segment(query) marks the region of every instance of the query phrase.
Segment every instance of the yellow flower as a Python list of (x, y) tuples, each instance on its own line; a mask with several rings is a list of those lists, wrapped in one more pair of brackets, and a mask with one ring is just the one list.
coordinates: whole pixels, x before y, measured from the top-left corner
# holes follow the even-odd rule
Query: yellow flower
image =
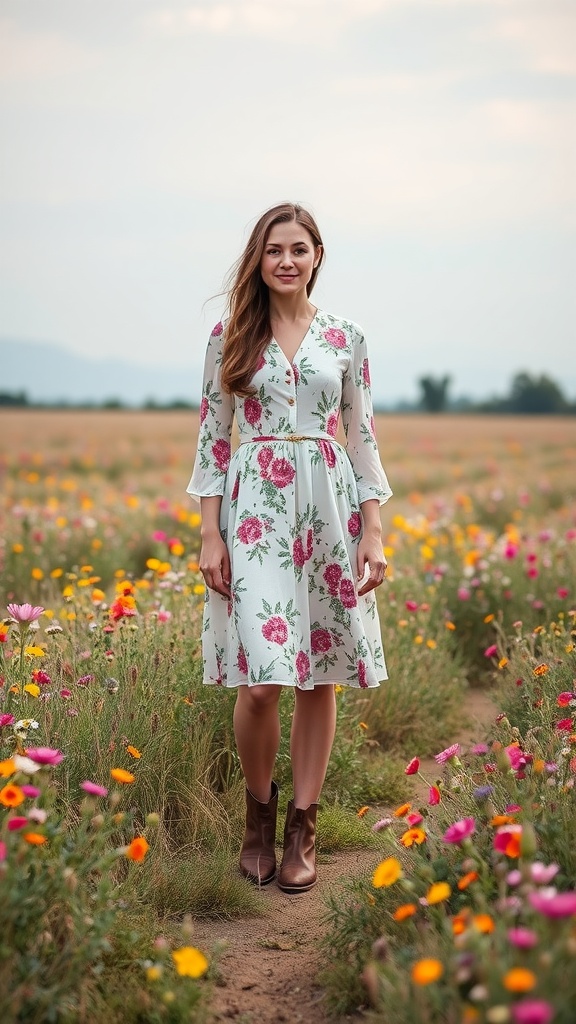
[(110, 773), (111, 777), (116, 781), (121, 783), (128, 784), (135, 782), (135, 776), (131, 773), (124, 769), (120, 768), (113, 768)]
[(442, 902), (447, 899), (448, 899), (451, 894), (451, 887), (445, 882), (440, 882), (432, 884), (426, 896), (427, 901), (429, 905), (433, 905)]
[(510, 968), (502, 980), (504, 987), (509, 991), (515, 993), (523, 993), (531, 991), (537, 983), (537, 977), (531, 970), (522, 967)]
[(162, 972), (162, 967), (159, 965), (150, 965), (146, 970), (146, 974), (147, 980), (152, 982), (160, 979)]
[(426, 646), (432, 650), (436, 649), (437, 645), (436, 641), (433, 639), (428, 639), (426, 642)]
[(185, 946), (172, 952), (172, 956), (176, 966), (177, 973), (182, 976), (186, 976), (195, 978), (199, 978), (207, 971), (209, 964), (205, 956), (199, 950), (194, 947)]
[(142, 756), (140, 751), (135, 747), (130, 744), (125, 748), (129, 754), (136, 759), (138, 759)]
[(94, 603), (99, 603), (103, 601), (105, 597), (105, 593), (99, 588), (94, 588), (91, 595), (91, 598)]
[(45, 652), (42, 648), (37, 645), (33, 645), (25, 647), (25, 653), (30, 656), (37, 657), (45, 657)]
[(23, 553), (24, 549), (24, 546), (20, 543), (14, 543), (12, 547), (12, 552), (18, 554)]
[(412, 981), (418, 985), (426, 985), (435, 982), (441, 978), (444, 970), (442, 963), (438, 960), (434, 959), (422, 959), (413, 964), (411, 972)]
[(31, 683), (27, 683), (22, 689), (29, 694), (34, 697), (38, 697), (40, 693), (40, 688), (37, 684)]
[(205, 588), (203, 584), (196, 584), (193, 589), (193, 593), (197, 594), (198, 595), (203, 594), (205, 590)]
[(399, 861), (396, 857), (389, 857), (380, 863), (374, 871), (372, 881), (373, 886), (377, 888), (387, 887), (395, 883), (402, 875), (402, 867)]
[(63, 570), (61, 567), (57, 567), (50, 571), (50, 577), (54, 579), (60, 578), (63, 574)]

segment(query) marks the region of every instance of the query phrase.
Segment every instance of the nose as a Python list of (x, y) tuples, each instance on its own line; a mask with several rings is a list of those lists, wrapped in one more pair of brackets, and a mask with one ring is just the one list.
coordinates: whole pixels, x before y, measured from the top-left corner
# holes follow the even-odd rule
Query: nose
[(291, 254), (288, 252), (282, 255), (281, 264), (282, 267), (287, 267), (292, 266), (292, 259)]

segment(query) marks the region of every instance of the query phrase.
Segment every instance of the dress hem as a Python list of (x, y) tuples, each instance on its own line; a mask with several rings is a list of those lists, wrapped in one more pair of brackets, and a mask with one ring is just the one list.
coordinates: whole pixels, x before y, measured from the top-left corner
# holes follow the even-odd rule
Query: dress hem
[(313, 690), (316, 686), (333, 685), (345, 686), (354, 689), (374, 689), (379, 688), (381, 682), (385, 682), (389, 677), (386, 675), (380, 676), (377, 681), (362, 686), (349, 680), (335, 679), (314, 682), (311, 686), (303, 686), (295, 682), (267, 680), (261, 683), (250, 683), (246, 680), (240, 680), (237, 682), (232, 682), (220, 683), (211, 678), (207, 678), (203, 679), (203, 685), (211, 685), (219, 687), (223, 689), (237, 689), (241, 686), (253, 686), (260, 685), (264, 686), (273, 685), (304, 691), (309, 690)]

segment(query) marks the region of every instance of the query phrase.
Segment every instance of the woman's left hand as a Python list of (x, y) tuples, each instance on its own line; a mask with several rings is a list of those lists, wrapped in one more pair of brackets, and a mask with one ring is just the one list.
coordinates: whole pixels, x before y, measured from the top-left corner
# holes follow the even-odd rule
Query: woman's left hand
[(387, 562), (383, 552), (381, 532), (375, 533), (364, 533), (359, 543), (357, 556), (358, 568), (358, 582), (364, 578), (367, 565), (369, 570), (369, 574), (358, 591), (358, 596), (362, 596), (382, 584), (386, 574)]

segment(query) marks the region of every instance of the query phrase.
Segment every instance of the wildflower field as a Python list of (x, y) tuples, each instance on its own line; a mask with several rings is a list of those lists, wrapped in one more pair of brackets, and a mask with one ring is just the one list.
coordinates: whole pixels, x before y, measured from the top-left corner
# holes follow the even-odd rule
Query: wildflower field
[[(324, 984), (335, 1015), (361, 1006), (374, 1022), (571, 1024), (576, 996), (576, 729), (575, 720), (576, 419), (383, 416), (376, 420), (383, 460), (396, 496), (382, 511), (390, 580), (378, 592), (390, 681), (376, 692), (339, 692), (339, 727), (319, 815), (319, 849), (373, 848), (374, 872), (349, 881), (327, 904)], [(196, 415), (184, 412), (12, 411), (0, 413), (0, 993), (6, 1021), (208, 1021), (217, 962), (194, 943), (194, 918), (262, 913), (260, 895), (235, 872), (243, 822), (243, 785), (232, 738), (233, 693), (202, 686), (199, 641), (204, 582), (198, 572), (199, 514), (185, 493), (195, 449)], [(466, 694), (474, 687), (489, 687), (501, 711), (489, 732), (467, 750), (451, 743), (466, 714)], [(278, 779), (285, 802), (289, 796), (288, 728), (292, 695), (285, 693)], [(422, 778), (420, 761), (432, 754), (438, 769)]]

